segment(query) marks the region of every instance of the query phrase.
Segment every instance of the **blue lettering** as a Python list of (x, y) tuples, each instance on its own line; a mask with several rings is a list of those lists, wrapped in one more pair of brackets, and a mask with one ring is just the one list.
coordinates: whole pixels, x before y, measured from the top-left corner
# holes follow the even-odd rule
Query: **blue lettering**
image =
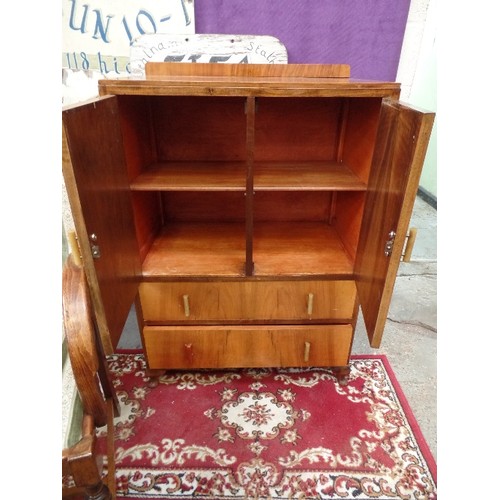
[(139, 16), (145, 16), (150, 22), (153, 30), (152, 33), (156, 33), (156, 26), (153, 18), (151, 14), (148, 12), (144, 10), (140, 10), (136, 18), (136, 24), (137, 28), (141, 34), (145, 34), (148, 33), (143, 27)]
[(129, 40), (130, 45), (132, 45), (133, 40), (133, 36), (128, 25), (128, 23), (124, 15), (122, 19), (122, 24), (123, 24), (128, 38)]
[(109, 72), (107, 68), (106, 62), (102, 60), (100, 51), (98, 54), (99, 65), (99, 69), (101, 73), (106, 74)]
[(89, 6), (87, 5), (83, 5), (84, 11), (79, 27), (76, 26), (75, 20), (75, 16), (76, 0), (70, 0), (71, 4), (72, 4), (70, 17), (69, 24), (70, 29), (84, 33), (86, 32), (86, 23), (87, 13)]
[(80, 54), (82, 61), (82, 67), (84, 70), (88, 70), (90, 67), (90, 63), (85, 52), (81, 52)]
[(104, 28), (101, 11), (98, 9), (93, 10), (96, 14), (96, 23), (95, 25), (94, 34), (92, 38), (97, 39), (101, 38), (105, 43), (109, 43), (110, 41), (107, 35), (108, 33), (110, 19), (114, 16), (107, 16), (106, 28)]

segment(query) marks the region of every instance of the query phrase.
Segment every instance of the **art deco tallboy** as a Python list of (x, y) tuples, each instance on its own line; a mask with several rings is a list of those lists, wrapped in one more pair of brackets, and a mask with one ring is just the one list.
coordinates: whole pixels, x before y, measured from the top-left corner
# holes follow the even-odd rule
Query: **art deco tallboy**
[(345, 378), (360, 305), (372, 347), (380, 344), (434, 116), (400, 103), (398, 83), (352, 80), (347, 65), (256, 65), (149, 63), (144, 80), (104, 80), (99, 83), (100, 98), (63, 110), (63, 170), (83, 262), (96, 313), (96, 320), (106, 353), (113, 353), (134, 300), (145, 354), (149, 370), (289, 366), (333, 366)]

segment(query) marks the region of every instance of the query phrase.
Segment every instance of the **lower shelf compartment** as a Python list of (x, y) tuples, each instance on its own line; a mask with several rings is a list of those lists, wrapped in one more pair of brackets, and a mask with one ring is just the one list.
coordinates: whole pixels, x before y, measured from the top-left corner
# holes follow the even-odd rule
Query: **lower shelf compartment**
[(144, 277), (156, 277), (160, 278), (174, 276), (205, 277), (209, 276), (226, 277), (241, 277), (245, 275), (245, 225), (241, 223), (176, 223), (165, 226), (161, 233), (154, 242), (142, 266), (142, 273)]
[(316, 222), (268, 222), (264, 223), (256, 223), (254, 231), (254, 249), (253, 254), (254, 266), (254, 274), (260, 276), (310, 276), (329, 275), (334, 276), (353, 275), (353, 263), (346, 251), (341, 239), (334, 227), (326, 223)]
[[(158, 279), (181, 277), (235, 277), (245, 277), (246, 242), (246, 229), (244, 223), (176, 223), (167, 225), (153, 244), (142, 265), (142, 274), (145, 278)], [(353, 263), (334, 227), (328, 224), (319, 222), (260, 222), (255, 224), (253, 235), (253, 251), (254, 275), (265, 277), (279, 276), (283, 277), (326, 276), (353, 276)]]
[(156, 369), (228, 368), (330, 366), (344, 366), (348, 364), (353, 332), (352, 324), (338, 325), (284, 326), (175, 326), (171, 327), (157, 326), (146, 326), (143, 331), (144, 345), (149, 369)]

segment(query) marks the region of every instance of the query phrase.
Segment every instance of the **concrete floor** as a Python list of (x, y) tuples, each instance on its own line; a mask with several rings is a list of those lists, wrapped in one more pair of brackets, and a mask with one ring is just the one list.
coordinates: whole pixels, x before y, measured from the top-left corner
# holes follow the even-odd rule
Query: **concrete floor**
[[(437, 284), (437, 211), (422, 199), (417, 196), (410, 226), (419, 229), (410, 262), (400, 264), (381, 347), (373, 350), (369, 345), (363, 320), (360, 315), (355, 333), (352, 354), (386, 354), (433, 455), (437, 459)], [(118, 346), (121, 350), (142, 348), (134, 313), (131, 312)]]
[(400, 264), (381, 347), (373, 350), (369, 345), (363, 320), (359, 319), (354, 338), (352, 354), (385, 354), (389, 361), (435, 459), (437, 460), (437, 280), (437, 211), (423, 200), (417, 197), (409, 226), (419, 229), (410, 262)]

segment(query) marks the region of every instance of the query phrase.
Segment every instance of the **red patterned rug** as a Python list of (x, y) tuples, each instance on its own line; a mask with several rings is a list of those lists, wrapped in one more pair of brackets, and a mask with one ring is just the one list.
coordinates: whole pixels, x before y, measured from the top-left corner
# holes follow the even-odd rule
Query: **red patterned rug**
[[(223, 371), (171, 372), (162, 377), (157, 388), (148, 388), (143, 354), (121, 353), (108, 358), (121, 408), (121, 415), (115, 420), (116, 471), (118, 499), (318, 499), (436, 499), (436, 465), (385, 356), (354, 356), (351, 363), (351, 374), (347, 386), (340, 386), (331, 370), (324, 368), (298, 369), (254, 369)], [(104, 431), (100, 431), (99, 445), (104, 446)]]

